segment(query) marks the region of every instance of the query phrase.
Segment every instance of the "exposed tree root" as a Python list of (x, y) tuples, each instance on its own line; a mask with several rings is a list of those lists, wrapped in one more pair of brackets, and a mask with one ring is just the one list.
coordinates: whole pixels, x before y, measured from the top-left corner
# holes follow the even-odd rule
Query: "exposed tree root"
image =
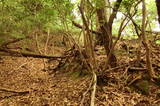
[(87, 90), (83, 93), (81, 101), (80, 106), (84, 106), (83, 105), (86, 95), (90, 90), (92, 86), (93, 81), (93, 77), (92, 79)]
[(95, 72), (93, 70), (93, 90), (91, 96), (91, 101), (90, 106), (94, 106), (95, 104), (95, 96), (96, 92), (97, 80), (97, 76)]

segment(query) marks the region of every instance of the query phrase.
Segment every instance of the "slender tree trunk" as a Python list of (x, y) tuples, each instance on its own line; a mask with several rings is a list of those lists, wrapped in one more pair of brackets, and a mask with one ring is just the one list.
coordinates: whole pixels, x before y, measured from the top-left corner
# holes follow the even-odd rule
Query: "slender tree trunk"
[(106, 17), (107, 23), (109, 21), (109, 17), (111, 14), (111, 8), (108, 8), (111, 6), (110, 1), (111, 0), (105, 0), (105, 4), (106, 8), (105, 9)]
[(148, 73), (150, 77), (150, 78), (154, 78), (155, 76), (155, 75), (154, 71), (152, 67), (152, 63), (150, 57), (151, 53), (150, 52), (150, 48), (149, 48), (145, 34), (145, 30), (146, 16), (146, 9), (145, 0), (142, 0), (142, 17), (143, 15), (142, 20), (142, 42), (146, 50), (146, 67), (148, 71)]
[(160, 0), (156, 0), (157, 11), (159, 24), (160, 24)]

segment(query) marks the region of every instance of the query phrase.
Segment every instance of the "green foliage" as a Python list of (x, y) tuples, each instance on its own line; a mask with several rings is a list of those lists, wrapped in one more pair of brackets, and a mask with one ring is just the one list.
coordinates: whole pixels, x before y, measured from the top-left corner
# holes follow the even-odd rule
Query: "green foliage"
[(141, 94), (148, 94), (149, 92), (149, 82), (147, 80), (144, 80), (137, 82), (136, 85), (138, 89), (143, 93)]
[(92, 0), (95, 2), (96, 6), (96, 8), (104, 8), (105, 6), (105, 0)]
[(5, 39), (0, 36), (0, 45), (4, 43), (5, 41)]
[(158, 40), (157, 39), (156, 44), (160, 45), (160, 40)]
[(88, 76), (92, 74), (90, 73), (89, 72), (87, 69), (82, 69), (80, 70), (76, 70), (72, 72), (68, 73), (70, 74), (68, 75), (74, 79), (82, 78)]
[(43, 5), (42, 0), (24, 0), (19, 3), (24, 7), (24, 8), (27, 13), (28, 11), (28, 13), (33, 15), (37, 13), (35, 12), (41, 11), (39, 10), (43, 9)]
[(0, 15), (1, 13), (0, 20), (0, 31), (3, 36), (8, 35), (11, 37), (15, 38), (19, 38), (24, 37), (28, 34), (36, 29), (46, 31), (49, 29), (54, 30), (58, 28), (66, 22), (68, 23), (71, 18), (72, 10), (74, 5), (69, 1), (71, 0), (17, 0), (2, 0), (4, 1), (0, 1)]
[[(71, 21), (75, 18), (74, 14), (78, 15), (78, 13), (72, 12), (76, 10), (77, 4), (74, 4), (72, 0), (0, 0), (0, 37), (2, 37), (2, 36), (7, 38), (6, 41), (8, 38), (22, 38), (29, 34), (31, 32), (37, 29), (47, 32), (48, 30), (53, 31), (58, 30), (71, 29), (74, 33), (77, 29), (73, 31), (73, 27), (71, 23)], [(95, 9), (98, 8), (104, 8), (105, 6), (105, 0), (91, 0), (90, 3), (86, 0), (85, 7), (84, 12), (85, 10), (85, 15), (87, 20), (88, 18), (92, 24), (92, 28), (95, 29), (97, 28), (96, 19), (96, 14)], [(152, 22), (155, 22), (156, 18), (156, 9), (155, 2), (149, 0), (147, 1), (146, 2), (147, 6), (148, 20), (154, 20), (152, 21), (148, 21), (152, 28), (156, 25)], [(135, 9), (134, 5), (136, 4), (137, 0), (123, 0), (122, 2), (120, 11), (126, 14), (130, 11), (132, 13)], [(113, 34), (116, 35), (120, 25), (121, 21), (122, 20), (120, 16), (118, 16), (113, 25)], [(141, 25), (141, 8), (138, 8), (142, 5), (139, 5), (137, 9), (137, 13), (135, 17), (134, 18), (135, 22), (139, 25)], [(132, 23), (129, 23), (126, 28), (125, 35), (135, 35), (133, 29)], [(81, 19), (80, 15), (76, 17), (76, 22), (79, 19)], [(116, 1), (112, 1), (111, 4), (112, 8), (115, 2)], [(147, 30), (149, 30), (149, 28), (147, 25)], [(5, 40), (0, 39), (1, 42)], [(78, 3), (80, 0), (75, 1)], [(79, 23), (81, 22), (80, 20)]]
[(132, 6), (135, 2), (135, 0), (123, 0), (122, 3), (122, 8), (127, 12), (129, 12), (132, 7)]

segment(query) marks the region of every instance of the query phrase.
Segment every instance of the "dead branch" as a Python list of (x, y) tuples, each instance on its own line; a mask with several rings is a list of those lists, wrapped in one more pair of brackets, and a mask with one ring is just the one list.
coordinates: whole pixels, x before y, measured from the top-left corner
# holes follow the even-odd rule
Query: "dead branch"
[(5, 92), (14, 93), (12, 95), (8, 96), (0, 97), (0, 101), (6, 99), (16, 96), (19, 96), (29, 94), (29, 91), (18, 91), (10, 90), (2, 88), (0, 88), (0, 91)]
[(160, 32), (154, 31), (145, 31), (148, 33), (159, 35), (160, 35)]
[(12, 41), (4, 42), (4, 43), (0, 45), (1, 47), (5, 47), (9, 45), (10, 44), (18, 42), (25, 39), (30, 38), (28, 37), (24, 38), (20, 38), (11, 40)]
[(22, 93), (20, 94), (25, 93), (29, 93), (29, 91), (16, 91), (3, 88), (0, 88), (0, 91), (4, 92), (15, 93)]
[[(74, 21), (72, 21), (72, 24), (78, 28), (82, 29), (83, 27), (83, 26), (79, 24)], [(102, 33), (100, 32), (99, 32), (92, 30), (88, 30), (94, 34), (98, 34), (97, 35)], [(86, 29), (85, 28), (85, 30), (86, 30)]]
[(121, 68), (128, 67), (130, 65), (128, 64), (122, 64), (124, 65), (120, 65), (113, 68), (105, 69), (107, 68), (102, 69), (102, 74), (105, 75), (109, 72), (113, 71), (114, 70), (120, 69)]
[(128, 70), (129, 72), (140, 71), (146, 71), (147, 69), (146, 68), (134, 67), (129, 67)]
[(128, 83), (128, 86), (132, 85), (133, 83), (142, 78), (142, 75), (140, 75), (138, 76), (132, 80), (132, 81)]
[(56, 59), (60, 59), (68, 57), (69, 56), (50, 56), (37, 54), (29, 53), (22, 52), (14, 51), (8, 49), (0, 48), (0, 52), (8, 53), (3, 56), (8, 56), (21, 57), (29, 57), (38, 58), (42, 58), (51, 59), (49, 58)]
[[(79, 24), (74, 21), (72, 21), (72, 24), (78, 28), (82, 29), (83, 27), (83, 26)], [(91, 32), (93, 32), (91, 33), (98, 35), (103, 33), (96, 31), (92, 30), (88, 30)], [(112, 39), (117, 39), (117, 37), (115, 36), (113, 36)], [(121, 38), (121, 40), (126, 40), (122, 38)], [(127, 16), (126, 15), (126, 17), (127, 17)]]

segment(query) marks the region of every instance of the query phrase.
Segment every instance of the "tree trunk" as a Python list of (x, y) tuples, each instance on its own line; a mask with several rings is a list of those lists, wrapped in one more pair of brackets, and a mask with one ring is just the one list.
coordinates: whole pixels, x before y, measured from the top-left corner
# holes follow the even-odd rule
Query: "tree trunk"
[[(117, 60), (114, 54), (111, 50), (113, 44), (112, 35), (112, 25), (115, 18), (118, 10), (122, 1), (123, 0), (117, 0), (115, 3), (113, 10), (113, 11), (109, 17), (109, 19), (107, 20), (105, 12), (105, 8), (104, 7), (100, 8), (97, 9), (97, 14), (98, 20), (100, 27), (100, 31), (102, 32), (102, 36), (101, 36), (103, 40), (103, 43), (107, 56), (109, 56), (107, 60), (107, 63), (109, 64), (106, 64), (112, 66), (110, 67), (115, 67), (117, 62)], [(110, 53), (110, 57), (109, 55)]]
[(148, 71), (149, 76), (151, 77), (149, 78), (155, 78), (155, 74), (153, 69), (152, 64), (150, 57), (151, 54), (150, 49), (148, 45), (148, 44), (145, 34), (145, 27), (146, 23), (145, 25), (146, 21), (146, 7), (145, 0), (142, 0), (142, 42), (145, 48), (146, 52), (146, 67)]
[[(100, 30), (102, 33), (100, 37), (102, 38), (100, 39), (103, 39), (102, 43), (103, 43), (107, 56), (109, 55), (110, 51), (111, 48), (113, 43), (112, 39), (112, 35), (111, 28), (107, 23), (104, 12), (104, 9), (97, 9), (97, 14), (100, 26)], [(112, 67), (115, 67), (116, 65), (116, 58), (114, 54), (112, 52), (111, 55), (108, 60), (108, 64)]]
[(159, 24), (160, 24), (160, 0), (156, 0), (157, 11)]

